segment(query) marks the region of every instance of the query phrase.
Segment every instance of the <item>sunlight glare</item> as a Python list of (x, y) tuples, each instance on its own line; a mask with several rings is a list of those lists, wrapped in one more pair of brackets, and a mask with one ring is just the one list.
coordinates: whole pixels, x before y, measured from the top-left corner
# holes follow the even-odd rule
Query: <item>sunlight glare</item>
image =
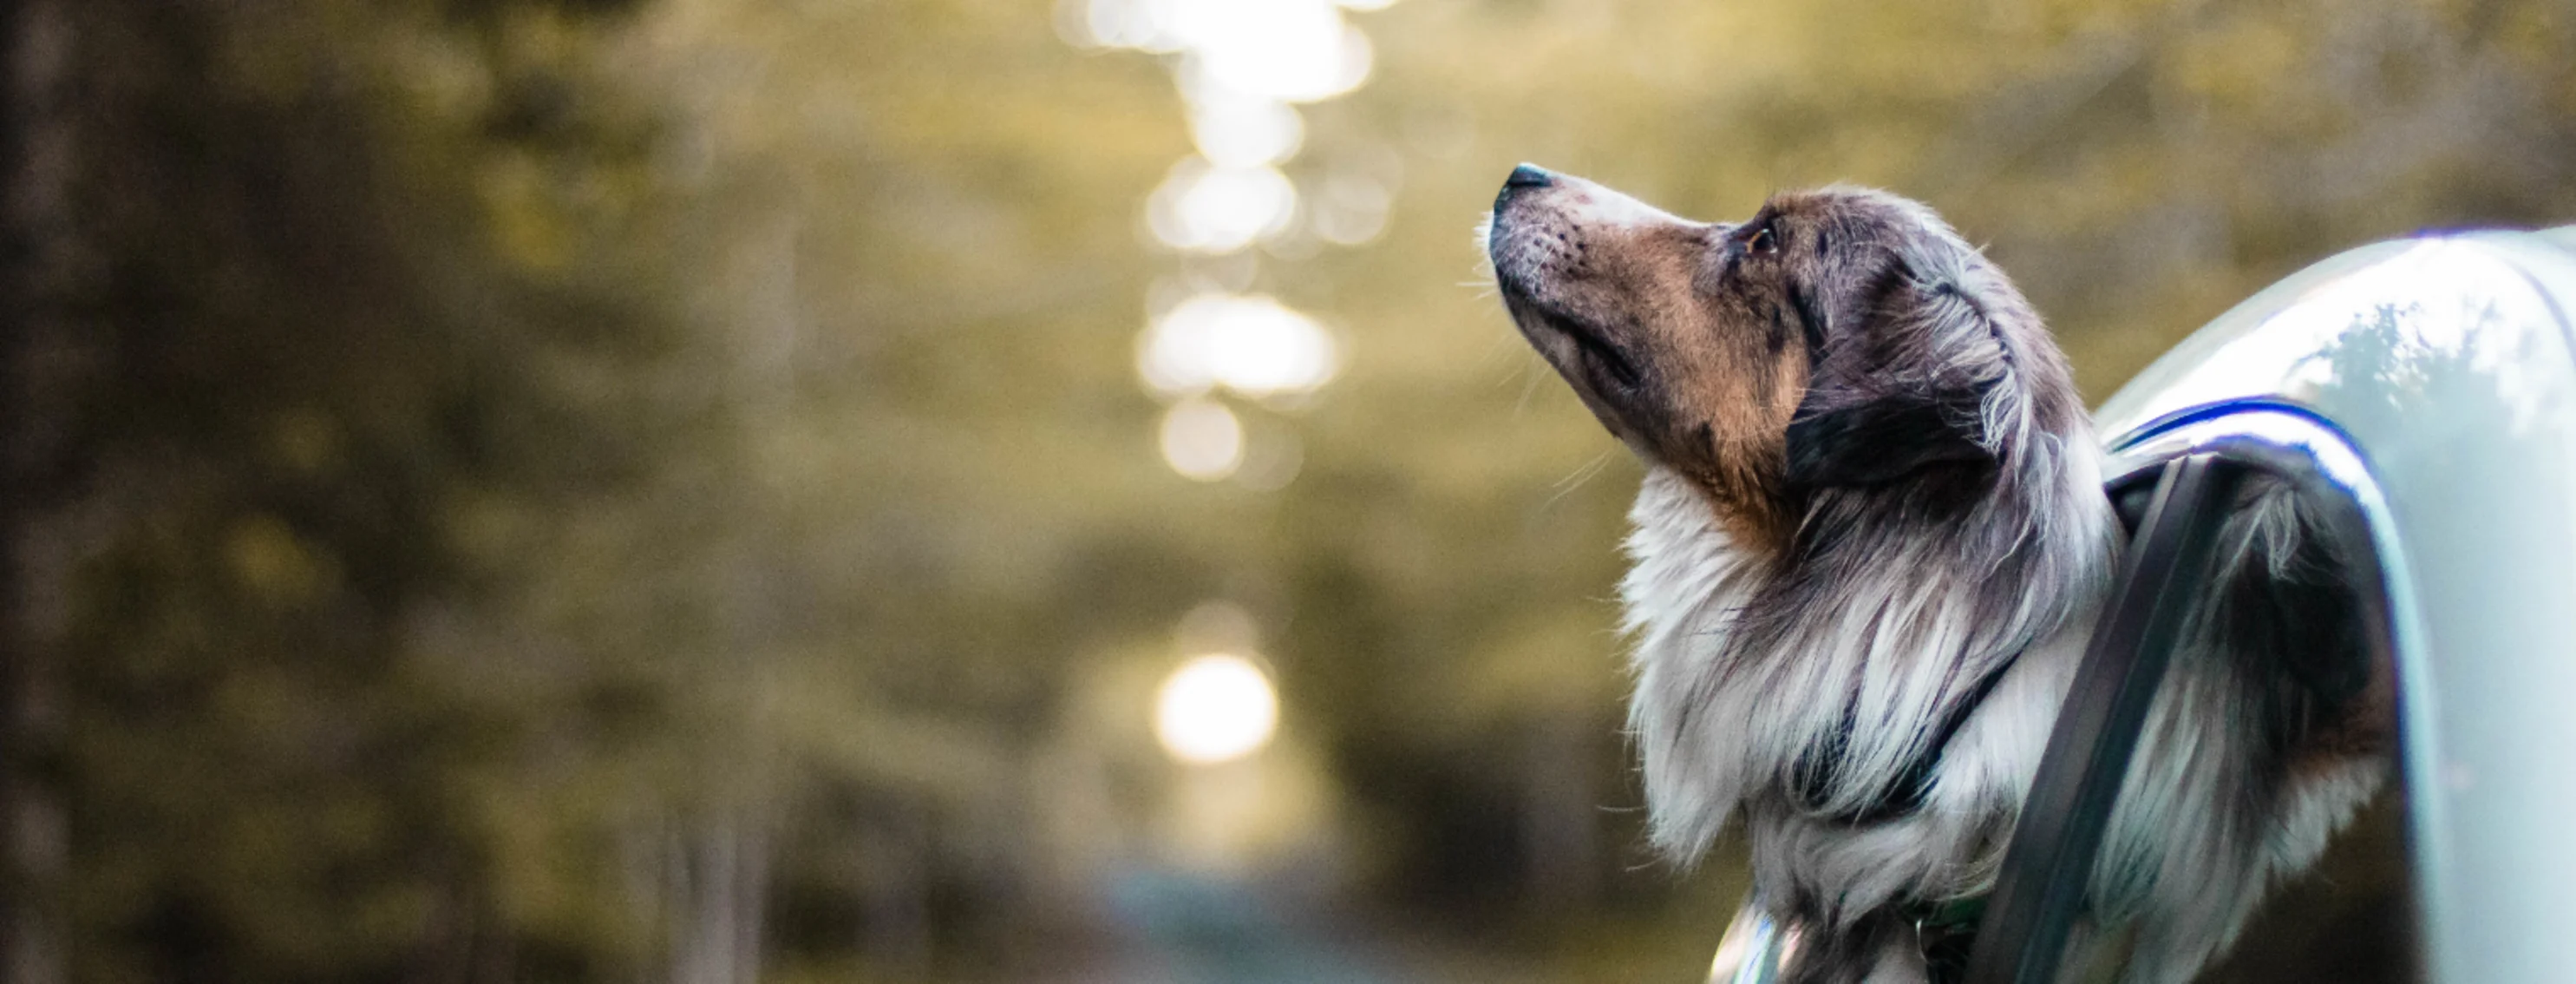
[(1278, 720), (1277, 693), (1267, 674), (1250, 660), (1232, 654), (1218, 653), (1194, 657), (1175, 670), (1162, 684), (1157, 695), (1154, 722), (1157, 738), (1174, 760), (1193, 765), (1211, 765), (1242, 758), (1265, 747), (1274, 736)]

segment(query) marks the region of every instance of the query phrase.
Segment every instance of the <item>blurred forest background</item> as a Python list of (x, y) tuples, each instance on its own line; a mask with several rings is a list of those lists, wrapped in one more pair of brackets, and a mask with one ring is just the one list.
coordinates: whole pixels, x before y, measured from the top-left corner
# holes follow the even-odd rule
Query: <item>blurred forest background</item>
[[(0, 366), (0, 982), (1695, 980), (1741, 887), (1723, 864), (1687, 876), (1648, 863), (1621, 736), (1613, 582), (1633, 468), (1521, 344), (1485, 290), (1470, 229), (1515, 161), (1579, 172), (1699, 218), (1745, 216), (1771, 188), (1850, 179), (1928, 199), (2014, 273), (2056, 325), (2095, 401), (2196, 325), (2268, 281), (2340, 248), (2425, 227), (2576, 218), (2576, 11), (2564, 2), (1628, 0), (12, 0), (0, 4), (6, 323)], [(1224, 651), (1276, 692), (1276, 727), (1202, 765), (1156, 744), (1157, 685), (1187, 658)], [(1219, 725), (1262, 719), (1267, 691), (1218, 708)]]

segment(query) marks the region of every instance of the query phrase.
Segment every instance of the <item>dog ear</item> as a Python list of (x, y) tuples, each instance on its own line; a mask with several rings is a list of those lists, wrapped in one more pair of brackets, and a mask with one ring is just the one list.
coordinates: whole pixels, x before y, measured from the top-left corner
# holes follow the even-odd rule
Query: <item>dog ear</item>
[(1812, 385), (1786, 432), (1786, 478), (1793, 489), (1884, 485), (1934, 467), (1999, 464), (1998, 452), (1985, 432), (1988, 398), (1997, 386), (2010, 386), (2009, 358), (1989, 311), (1962, 284), (1968, 272), (1949, 253), (1899, 252), (1862, 290), (1843, 293), (1829, 344), (1815, 348)]
[(1801, 412), (1788, 427), (1786, 437), (1786, 478), (1793, 487), (1810, 488), (1881, 485), (1930, 467), (1946, 464), (1993, 464), (1997, 459), (1982, 439), (1977, 395), (1964, 394), (1955, 399), (1913, 395), (1884, 396), (1852, 405)]

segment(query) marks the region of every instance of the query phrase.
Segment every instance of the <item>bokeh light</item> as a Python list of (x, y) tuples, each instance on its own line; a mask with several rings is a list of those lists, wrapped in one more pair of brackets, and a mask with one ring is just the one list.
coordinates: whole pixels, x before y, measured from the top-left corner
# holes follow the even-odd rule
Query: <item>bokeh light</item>
[(1187, 48), (1182, 75), (1185, 87), (1218, 86), (1239, 92), (1293, 102), (1323, 101), (1352, 91), (1367, 79), (1373, 53), (1365, 35), (1345, 24), (1335, 6), (1314, 0), (1239, 0), (1235, 2), (1201, 2), (1184, 4), (1174, 26)]
[(1057, 13), (1058, 28), (1068, 41), (1087, 47), (1117, 47), (1182, 55), (1184, 88), (1211, 86), (1285, 102), (1312, 102), (1343, 95), (1367, 80), (1373, 52), (1366, 36), (1343, 20), (1340, 8), (1379, 9), (1389, 0), (1355, 0), (1346, 4), (1324, 0), (1066, 0)]
[(1244, 458), (1232, 477), (1239, 486), (1257, 492), (1274, 492), (1284, 488), (1298, 476), (1304, 464), (1303, 444), (1292, 430), (1280, 426), (1248, 430)]
[(1285, 230), (1295, 218), (1298, 195), (1294, 184), (1273, 167), (1220, 167), (1194, 156), (1177, 164), (1148, 200), (1148, 223), (1157, 240), (1175, 248), (1201, 253), (1230, 253)]
[(1327, 179), (1312, 208), (1311, 225), (1318, 237), (1337, 245), (1350, 246), (1361, 245), (1375, 239), (1384, 231), (1388, 212), (1392, 203), (1392, 193), (1384, 184), (1363, 175), (1342, 173)]
[(1189, 118), (1193, 142), (1203, 157), (1222, 168), (1261, 168), (1284, 161), (1299, 151), (1304, 135), (1303, 120), (1295, 109), (1279, 101), (1229, 92), (1214, 92), (1192, 96)]
[(1278, 724), (1278, 697), (1267, 673), (1251, 661), (1238, 655), (1219, 653), (1194, 657), (1172, 672), (1158, 690), (1154, 712), (1155, 735), (1167, 753), (1177, 760), (1192, 765), (1211, 765), (1244, 758), (1269, 744)]
[(1157, 392), (1170, 396), (1196, 395), (1220, 386), (1247, 397), (1261, 398), (1309, 392), (1329, 382), (1340, 370), (1341, 354), (1333, 335), (1314, 319), (1266, 296), (1207, 293), (1186, 298), (1154, 322), (1141, 341), (1138, 368), (1142, 379)]
[(1224, 258), (1239, 276), (1197, 282), (1201, 293), (1155, 316), (1139, 341), (1139, 373), (1156, 396), (1185, 401), (1166, 412), (1159, 437), (1165, 460), (1177, 473), (1206, 482), (1236, 476), (1243, 488), (1275, 492), (1296, 477), (1303, 449), (1291, 433), (1250, 443), (1241, 422), (1225, 406), (1198, 399), (1217, 388), (1257, 399), (1306, 394), (1330, 380), (1339, 369), (1339, 346), (1315, 319), (1266, 296), (1237, 296), (1257, 282), (1261, 256), (1292, 262), (1314, 256), (1321, 245), (1360, 246), (1385, 230), (1394, 179), (1338, 171), (1324, 178), (1312, 202), (1280, 168), (1306, 145), (1306, 120), (1293, 105), (1331, 99), (1355, 90), (1368, 79), (1374, 55), (1368, 36), (1344, 18), (1343, 10), (1379, 10), (1394, 0), (1057, 0), (1054, 25), (1064, 41), (1084, 49), (1122, 48), (1162, 55), (1186, 106), (1194, 154), (1176, 163), (1145, 201), (1145, 226), (1157, 243), (1184, 253)]
[(1160, 449), (1168, 465), (1179, 474), (1198, 481), (1219, 481), (1233, 474), (1244, 462), (1245, 432), (1238, 418), (1221, 403), (1204, 399), (1188, 399), (1175, 404), (1167, 410), (1160, 428)]

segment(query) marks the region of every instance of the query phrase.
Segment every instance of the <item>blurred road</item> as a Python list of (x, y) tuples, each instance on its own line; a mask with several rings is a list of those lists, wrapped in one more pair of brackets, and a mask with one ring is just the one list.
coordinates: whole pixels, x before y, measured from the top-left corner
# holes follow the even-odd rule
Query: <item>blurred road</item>
[(1166, 871), (1139, 870), (1112, 879), (1108, 901), (1116, 932), (1103, 949), (1069, 960), (1066, 966), (1027, 968), (1018, 980), (1056, 984), (1395, 984), (1456, 981), (1507, 982), (1538, 979), (1522, 969), (1497, 966), (1489, 955), (1427, 947), (1419, 934), (1354, 918), (1317, 913), (1264, 893), (1261, 885)]

